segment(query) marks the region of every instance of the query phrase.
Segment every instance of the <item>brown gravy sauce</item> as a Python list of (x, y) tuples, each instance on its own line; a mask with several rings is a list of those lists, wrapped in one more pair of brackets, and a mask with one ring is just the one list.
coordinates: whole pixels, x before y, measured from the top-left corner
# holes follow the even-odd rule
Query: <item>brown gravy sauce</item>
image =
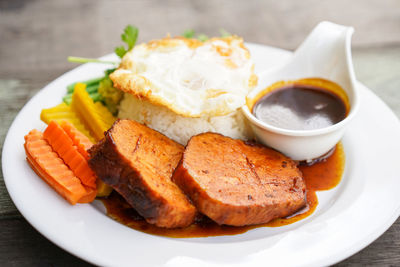
[(315, 210), (318, 204), (318, 199), (316, 195), (316, 191), (333, 189), (340, 182), (343, 172), (345, 164), (345, 154), (341, 143), (339, 143), (330, 157), (311, 166), (299, 166), (305, 180), (307, 191), (307, 203), (306, 207), (290, 217), (277, 219), (265, 224), (239, 227), (220, 225), (216, 224), (206, 217), (199, 217), (194, 224), (186, 228), (180, 229), (166, 229), (157, 227), (146, 222), (119, 194), (114, 191), (108, 198), (101, 199), (107, 210), (107, 215), (117, 221), (136, 230), (155, 235), (179, 238), (202, 237), (212, 236), (231, 235), (240, 234), (252, 229), (260, 227), (277, 227), (294, 223), (311, 215)]
[(280, 128), (292, 130), (309, 130), (318, 129), (330, 126), (339, 122), (346, 117), (346, 108), (344, 102), (337, 95), (322, 88), (308, 85), (300, 85), (292, 84), (279, 89), (265, 95), (257, 101), (253, 108), (253, 114), (259, 119), (269, 124)]
[(312, 130), (327, 127), (339, 122), (347, 116), (350, 109), (350, 105), (348, 97), (344, 89), (334, 82), (320, 78), (306, 78), (297, 80), (281, 81), (276, 82), (260, 91), (254, 97), (246, 99), (246, 105), (256, 118), (264, 122), (279, 128), (293, 130)]

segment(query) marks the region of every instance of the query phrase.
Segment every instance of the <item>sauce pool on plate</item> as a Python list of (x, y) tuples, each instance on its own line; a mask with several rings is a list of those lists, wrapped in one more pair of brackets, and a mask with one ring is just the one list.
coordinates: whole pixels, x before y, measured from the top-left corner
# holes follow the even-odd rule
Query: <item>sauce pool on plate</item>
[(181, 238), (216, 236), (241, 234), (255, 228), (262, 227), (276, 227), (291, 224), (312, 215), (318, 204), (316, 192), (320, 190), (328, 190), (335, 187), (341, 181), (345, 163), (345, 157), (342, 145), (339, 142), (336, 146), (334, 151), (331, 156), (311, 166), (299, 166), (305, 180), (307, 191), (307, 204), (305, 208), (287, 218), (276, 219), (266, 224), (237, 227), (216, 224), (206, 217), (199, 217), (194, 224), (186, 228), (170, 229), (160, 228), (147, 223), (121, 196), (114, 191), (108, 198), (101, 199), (106, 208), (108, 216), (123, 224), (136, 230), (151, 234), (170, 237)]

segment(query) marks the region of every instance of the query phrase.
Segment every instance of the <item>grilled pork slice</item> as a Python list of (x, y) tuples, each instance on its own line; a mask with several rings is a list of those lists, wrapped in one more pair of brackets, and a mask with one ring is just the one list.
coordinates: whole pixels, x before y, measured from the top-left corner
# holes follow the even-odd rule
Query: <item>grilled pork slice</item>
[(186, 148), (182, 159), (173, 176), (175, 182), (190, 198), (198, 210), (219, 224), (238, 226), (265, 223), (273, 219), (291, 215), (305, 205), (305, 184), (300, 171), (294, 161), (275, 151), (260, 145), (252, 144), (213, 133), (204, 133), (191, 138)]
[(181, 159), (184, 147), (161, 134), (141, 124), (131, 120), (118, 120), (105, 134), (105, 138), (89, 150), (90, 156), (89, 164), (99, 178), (119, 192), (134, 209), (150, 223), (162, 227), (169, 228), (184, 227), (190, 225), (194, 220), (196, 209), (180, 189), (171, 179), (172, 174)]

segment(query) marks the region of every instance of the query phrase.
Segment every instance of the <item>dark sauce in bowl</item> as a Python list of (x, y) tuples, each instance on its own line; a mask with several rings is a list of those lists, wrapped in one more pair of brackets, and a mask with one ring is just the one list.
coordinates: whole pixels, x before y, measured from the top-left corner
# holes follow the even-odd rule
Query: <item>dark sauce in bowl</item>
[(344, 101), (337, 95), (325, 89), (305, 84), (292, 84), (273, 91), (261, 97), (255, 104), (252, 111), (255, 116), (262, 121), (276, 127), (291, 130), (313, 130), (328, 127), (341, 121), (346, 117), (347, 111)]

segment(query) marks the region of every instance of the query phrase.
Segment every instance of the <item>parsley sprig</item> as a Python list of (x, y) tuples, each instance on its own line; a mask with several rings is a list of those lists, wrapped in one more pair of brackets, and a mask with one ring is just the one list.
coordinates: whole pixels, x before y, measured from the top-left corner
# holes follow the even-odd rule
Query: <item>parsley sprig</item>
[(135, 46), (136, 41), (138, 37), (139, 31), (137, 27), (130, 25), (128, 25), (124, 30), (124, 32), (121, 36), (122, 41), (126, 43), (128, 45), (128, 49), (127, 49), (123, 46), (116, 47), (115, 49), (115, 53), (121, 58), (129, 51)]
[[(183, 32), (182, 36), (186, 38), (192, 38), (197, 39), (203, 42), (208, 40), (209, 38), (208, 36), (202, 33), (197, 33), (192, 29), (188, 29)], [(220, 30), (221, 37), (228, 37), (233, 35), (224, 29), (220, 29), (219, 32)]]
[[(129, 25), (125, 27), (123, 34), (121, 34), (121, 38), (123, 42), (127, 44), (127, 49), (123, 46), (116, 47), (115, 49), (115, 53), (121, 58), (135, 46), (138, 37), (139, 31), (137, 27), (130, 25)], [(112, 61), (107, 61), (96, 59), (91, 58), (77, 57), (69, 56), (68, 59), (69, 62), (82, 63), (87, 63), (91, 62), (118, 65), (119, 63), (120, 62)]]

